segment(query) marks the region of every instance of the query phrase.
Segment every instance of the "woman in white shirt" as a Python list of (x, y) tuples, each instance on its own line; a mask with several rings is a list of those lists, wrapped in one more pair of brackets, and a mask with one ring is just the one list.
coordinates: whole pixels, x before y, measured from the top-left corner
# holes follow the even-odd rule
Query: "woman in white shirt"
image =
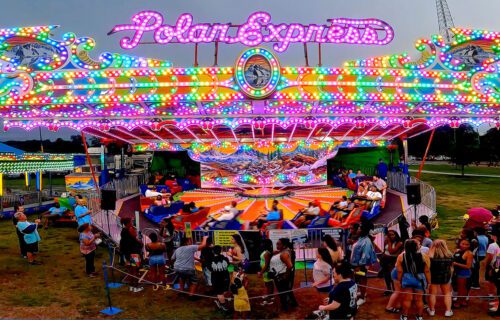
[(334, 282), (332, 268), (334, 264), (331, 257), (330, 252), (325, 248), (322, 247), (317, 249), (317, 259), (314, 264), (313, 269), (313, 278), (314, 282), (312, 286), (316, 288), (318, 292), (322, 292), (326, 293), (330, 292), (333, 287)]

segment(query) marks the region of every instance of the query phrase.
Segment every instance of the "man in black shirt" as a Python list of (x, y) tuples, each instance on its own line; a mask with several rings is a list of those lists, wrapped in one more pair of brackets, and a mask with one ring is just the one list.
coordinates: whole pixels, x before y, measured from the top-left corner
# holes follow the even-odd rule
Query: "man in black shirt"
[(346, 264), (336, 265), (334, 272), (334, 277), (336, 285), (329, 294), (329, 298), (325, 300), (325, 305), (318, 306), (320, 311), (329, 311), (329, 315), (330, 319), (353, 319), (357, 310), (356, 297), (357, 299), (357, 285), (350, 277), (352, 273), (350, 266)]
[(212, 279), (212, 283), (217, 299), (215, 302), (219, 308), (223, 311), (228, 311), (224, 294), (229, 290), (230, 279), (230, 275), (228, 270), (229, 264), (229, 260), (225, 256), (221, 254), (221, 246), (213, 246), (213, 256), (210, 263), (209, 267), (211, 274)]

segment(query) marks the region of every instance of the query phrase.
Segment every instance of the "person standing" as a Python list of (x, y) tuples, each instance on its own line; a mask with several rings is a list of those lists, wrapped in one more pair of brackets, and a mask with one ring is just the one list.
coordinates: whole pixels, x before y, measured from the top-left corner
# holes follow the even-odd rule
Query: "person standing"
[(194, 255), (197, 251), (201, 250), (205, 247), (208, 236), (204, 236), (202, 241), (200, 245), (189, 245), (190, 239), (186, 238), (181, 238), (181, 246), (175, 250), (172, 259), (174, 262), (174, 269), (176, 277), (179, 280), (180, 290), (183, 291), (185, 290), (185, 283), (189, 283), (189, 293), (188, 297), (191, 299), (194, 299), (194, 295), (197, 286), (198, 280), (196, 276), (195, 263), (195, 259)]
[(28, 222), (25, 214), (21, 212), (17, 212), (15, 215), (15, 219), (17, 220), (16, 228), (22, 233), (24, 241), (26, 245), (26, 252), (29, 265), (38, 265), (43, 264), (36, 260), (36, 256), (39, 250), (38, 247), (38, 243), (41, 239), (37, 231), (38, 225), (41, 222), (40, 219), (36, 219), (34, 223)]
[(349, 320), (354, 319), (357, 309), (356, 299), (357, 293), (357, 284), (351, 279), (352, 271), (348, 264), (343, 263), (335, 266), (333, 275), (336, 284), (332, 291), (329, 294), (329, 298), (325, 299), (326, 304), (319, 306), (319, 310), (324, 311), (329, 311), (329, 319), (342, 319)]
[(219, 309), (225, 312), (229, 311), (226, 305), (226, 300), (224, 294), (229, 291), (230, 279), (230, 275), (228, 270), (229, 264), (229, 260), (221, 253), (223, 249), (219, 246), (213, 246), (213, 257), (210, 263), (209, 268), (211, 273), (211, 277), (212, 283), (217, 299), (215, 302)]
[(24, 214), (24, 207), (16, 204), (14, 207), (14, 214), (12, 218), (13, 224), (16, 230), (16, 233), (18, 238), (20, 250), (20, 253), (23, 258), (27, 258), (26, 243), (24, 240), (24, 236), (22, 232), (17, 227), (18, 220), (16, 218), (15, 214), (19, 212)]
[(418, 251), (418, 245), (417, 241), (413, 239), (405, 240), (404, 251), (397, 259), (396, 265), (398, 273), (398, 279), (401, 283), (403, 298), (401, 320), (407, 320), (412, 303), (416, 306), (417, 311), (416, 320), (423, 320), (423, 314), (424, 308), (423, 295), (424, 294), (428, 283), (430, 283), (430, 262), (428, 256), (419, 252)]
[(337, 264), (341, 262), (344, 258), (344, 253), (342, 249), (331, 235), (325, 235), (322, 240), (322, 247), (327, 249), (331, 257), (332, 264), (331, 262), (332, 269), (336, 264)]
[(165, 274), (165, 259), (164, 255), (166, 250), (166, 247), (164, 243), (158, 241), (158, 237), (156, 233), (153, 233), (149, 235), (151, 242), (146, 244), (145, 248), (149, 255), (149, 263), (150, 269), (152, 273), (152, 281), (156, 284), (152, 287), (155, 291), (159, 289), (160, 285), (166, 285)]
[(369, 235), (372, 228), (372, 224), (368, 222), (363, 222), (360, 227), (360, 238), (353, 246), (350, 262), (354, 269), (354, 277), (357, 284), (358, 284), (361, 295), (357, 302), (358, 307), (362, 305), (366, 302), (366, 291), (368, 267), (376, 262), (377, 259), (372, 241)]
[(276, 246), (277, 250), (270, 260), (270, 270), (274, 275), (273, 277), (275, 285), (279, 293), (280, 303), (281, 309), (286, 312), (288, 311), (290, 307), (297, 307), (298, 305), (290, 285), (294, 268), (293, 263), (292, 256), (290, 252), (290, 240), (287, 238), (280, 238), (277, 242)]
[(211, 273), (210, 269), (211, 261), (213, 258), (213, 246), (212, 239), (208, 238), (206, 242), (206, 246), (202, 249), (201, 250), (200, 255), (200, 259), (199, 259), (201, 263), (203, 275), (204, 275), (206, 286), (210, 289), (207, 291), (210, 291), (213, 285), (212, 284), (211, 277)]
[(465, 296), (469, 295), (468, 294), (468, 283), (471, 276), (471, 271), (473, 260), (473, 255), (470, 249), (471, 244), (469, 239), (462, 239), (459, 243), (459, 248), (455, 252), (453, 256), (454, 278), (455, 278), (458, 297), (456, 301), (453, 305), (454, 308), (467, 307), (467, 302)]
[(245, 246), (241, 237), (239, 234), (235, 234), (231, 236), (231, 241), (233, 245), (232, 251), (231, 249), (228, 253), (228, 254), (232, 259), (232, 264), (234, 267), (235, 272), (240, 268), (244, 268), (245, 261), (248, 261), (248, 256), (245, 249)]
[(139, 274), (139, 269), (141, 265), (142, 255), (142, 241), (138, 237), (137, 231), (132, 222), (131, 218), (123, 218), (121, 221), (122, 226), (120, 244), (120, 253), (124, 256), (126, 264), (128, 268), (131, 275), (130, 287), (130, 291), (135, 292), (141, 292), (144, 288), (139, 286), (138, 282)]
[(333, 277), (333, 268), (336, 264), (332, 260), (330, 253), (326, 248), (322, 247), (317, 249), (317, 259), (313, 266), (313, 277), (314, 283), (311, 285), (316, 288), (318, 292), (327, 293), (331, 291), (333, 287), (334, 282)]
[(488, 237), (485, 235), (486, 231), (483, 227), (478, 227), (474, 229), (476, 235), (478, 247), (473, 251), (475, 252), (474, 257), (474, 261), (472, 269), (471, 282), (471, 289), (480, 289), (480, 266), (481, 262), (485, 259), (488, 245), (489, 241)]
[(96, 275), (94, 262), (95, 258), (95, 252), (97, 248), (96, 241), (101, 236), (98, 234), (93, 234), (91, 230), (91, 226), (87, 223), (85, 223), (78, 227), (78, 231), (80, 234), (80, 251), (85, 259), (85, 267), (86, 273), (88, 277), (95, 277)]
[(264, 283), (266, 288), (266, 295), (261, 303), (262, 306), (268, 305), (272, 305), (274, 302), (274, 297), (270, 296), (274, 293), (274, 284), (273, 279), (269, 278), (270, 263), (273, 252), (273, 242), (269, 239), (263, 239), (263, 248), (260, 257), (260, 265), (261, 269), (258, 273), (258, 276), (263, 278)]
[(439, 288), (444, 296), (444, 303), (446, 308), (445, 317), (449, 317), (453, 316), (452, 305), (452, 291), (451, 282), (453, 255), (448, 248), (444, 240), (437, 239), (433, 243), (429, 251), (431, 280), (430, 285), (429, 307), (427, 311), (431, 317), (435, 315), (436, 296)]
[(238, 272), (234, 275), (233, 282), (230, 287), (234, 298), (234, 319), (246, 319), (247, 313), (251, 311), (251, 307), (249, 298), (246, 289), (248, 285), (248, 279), (245, 274), (241, 268), (239, 268)]
[(166, 251), (168, 260), (170, 260), (172, 256), (174, 250), (174, 246), (175, 228), (172, 222), (173, 215), (170, 216), (163, 219), (162, 220), (160, 224), (160, 231), (159, 233), (166, 247)]
[(393, 290), (394, 292), (394, 286), (392, 278), (391, 273), (395, 266), (397, 258), (402, 251), (403, 247), (403, 243), (400, 238), (399, 234), (393, 230), (389, 230), (385, 238), (384, 249), (382, 256), (380, 260), (381, 270), (382, 275), (383, 275), (386, 287), (386, 292), (385, 290), (384, 295), (390, 295)]
[[(500, 297), (500, 225), (496, 224), (492, 226), (492, 235), (495, 241), (488, 246), (487, 252), (486, 263), (487, 267), (486, 272), (486, 276), (489, 283), (495, 286), (497, 299)], [(495, 305), (495, 301), (491, 300), (488, 314), (496, 317), (500, 316), (500, 307)]]
[(92, 211), (88, 209), (87, 204), (85, 199), (81, 198), (81, 195), (77, 200), (77, 204), (74, 210), (75, 216), (77, 219), (78, 226), (85, 224), (83, 223), (87, 223), (92, 226), (92, 219), (91, 215)]

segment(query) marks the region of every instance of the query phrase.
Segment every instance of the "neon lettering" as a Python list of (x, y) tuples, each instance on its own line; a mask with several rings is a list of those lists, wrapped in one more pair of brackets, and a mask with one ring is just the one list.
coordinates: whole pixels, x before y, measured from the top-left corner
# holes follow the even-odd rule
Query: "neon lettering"
[(125, 49), (131, 49), (137, 47), (145, 35), (152, 33), (155, 42), (159, 44), (178, 43), (207, 43), (216, 41), (229, 44), (238, 43), (248, 46), (257, 46), (263, 43), (274, 43), (273, 48), (280, 53), (287, 50), (292, 43), (305, 43), (309, 42), (324, 43), (340, 43), (370, 45), (386, 45), (394, 39), (394, 33), (392, 27), (385, 22), (377, 19), (334, 19), (330, 20), (331, 25), (277, 24), (271, 23), (271, 14), (264, 12), (256, 12), (250, 15), (245, 23), (241, 25), (221, 24), (193, 24), (193, 16), (187, 13), (180, 15), (174, 25), (165, 25), (163, 15), (154, 11), (142, 11), (133, 16), (131, 24), (116, 25), (109, 34), (125, 31), (134, 31), (133, 36), (121, 38), (120, 45)]

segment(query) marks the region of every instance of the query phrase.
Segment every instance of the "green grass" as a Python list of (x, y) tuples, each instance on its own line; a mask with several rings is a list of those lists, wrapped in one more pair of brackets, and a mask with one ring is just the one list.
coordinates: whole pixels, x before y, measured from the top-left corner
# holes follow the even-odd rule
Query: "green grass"
[(460, 230), (464, 224), (463, 217), (469, 207), (484, 207), (488, 209), (493, 209), (500, 201), (498, 197), (500, 190), (500, 178), (471, 177), (467, 177), (432, 174), (423, 173), (420, 179), (430, 184), (435, 188), (437, 196), (437, 208), (439, 223), (439, 228), (433, 232), (433, 237), (449, 240), (457, 237)]
[[(108, 258), (108, 251), (100, 246), (97, 253), (96, 262), (100, 275), (96, 278), (88, 279), (84, 273), (84, 261), (79, 252), (77, 231), (72, 228), (50, 228), (46, 231), (41, 231), (42, 242), (40, 243), (42, 266), (28, 266), (25, 260), (19, 257), (17, 237), (11, 221), (0, 221), (0, 318), (101, 318), (99, 311), (106, 307), (106, 303), (102, 272), (100, 267), (103, 260)], [(432, 174), (423, 174), (421, 178), (435, 187), (437, 194), (439, 229), (433, 232), (433, 238), (440, 238), (450, 240), (457, 236), (463, 224), (462, 216), (469, 207), (481, 206), (491, 208), (499, 203), (500, 179), (494, 178), (449, 176)], [(153, 291), (149, 286), (142, 293), (134, 294), (129, 292), (127, 286), (111, 291), (114, 306), (124, 309), (124, 313), (118, 315), (123, 318), (166, 319), (231, 319), (233, 314), (224, 315), (217, 311), (212, 299), (202, 299), (195, 302), (189, 301), (183, 296), (171, 291)], [(263, 307), (258, 305), (258, 301), (253, 300), (251, 318), (288, 318), (302, 319), (319, 305), (324, 295), (319, 294), (313, 289), (303, 289), (296, 294), (300, 307), (292, 313), (283, 314), (278, 312), (275, 305)], [(368, 303), (360, 309), (357, 319), (388, 319), (383, 307), (387, 302), (387, 298), (381, 295), (379, 291), (370, 291)], [(469, 307), (456, 311), (456, 319), (470, 319), (478, 315), (485, 316), (484, 304), (475, 301)], [(265, 293), (262, 280), (250, 274), (249, 296), (257, 296)], [(370, 279), (369, 285), (376, 287), (383, 287), (382, 279)], [(304, 280), (303, 270), (297, 270), (295, 286)], [(202, 286), (197, 292), (205, 293)], [(308, 269), (308, 278), (311, 279), (311, 273)]]
[[(24, 190), (25, 188), (25, 180), (24, 178), (20, 178), (12, 179), (4, 178), (3, 182), (4, 186), (4, 188), (16, 189), (20, 189)], [(52, 185), (55, 186), (65, 186), (65, 178), (63, 177), (53, 177), (52, 180)], [(49, 178), (45, 176), (43, 178), (43, 185), (44, 189), (50, 188), (49, 187)], [(36, 186), (36, 182), (34, 178), (33, 180), (32, 178), (30, 186), (30, 190), (34, 190)]]
[[(493, 167), (481, 166), (469, 165), (471, 166), (466, 166), (464, 170), (465, 174), (475, 174), (492, 175), (496, 175), (500, 176), (500, 167)], [(461, 175), (461, 167), (456, 167), (455, 165), (442, 163), (444, 164), (425, 163), (423, 170), (442, 172), (451, 173), (455, 173)], [(419, 165), (410, 165), (409, 168), (415, 170), (419, 170)]]

